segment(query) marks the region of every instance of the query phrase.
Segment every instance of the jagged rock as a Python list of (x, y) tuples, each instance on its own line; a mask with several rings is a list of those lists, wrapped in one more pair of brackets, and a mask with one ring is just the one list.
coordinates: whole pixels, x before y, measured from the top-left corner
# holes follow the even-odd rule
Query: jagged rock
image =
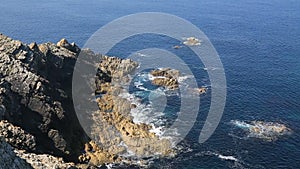
[[(91, 134), (97, 145), (101, 145), (100, 155), (98, 150), (88, 151), (81, 157), (82, 162), (85, 160), (99, 165), (108, 162), (117, 161), (111, 158), (116, 155), (124, 161), (123, 155), (129, 151), (134, 153), (136, 157), (147, 157), (159, 154), (163, 156), (172, 154), (172, 145), (168, 139), (162, 139), (155, 135), (155, 133), (151, 132), (152, 126), (143, 123), (137, 124), (133, 122), (133, 118), (130, 113), (131, 108), (135, 108), (130, 101), (119, 96), (120, 93), (125, 92), (120, 85), (128, 83), (128, 80), (123, 77), (128, 77), (127, 75), (134, 71), (138, 64), (128, 59), (124, 60), (113, 57), (103, 56), (99, 68), (96, 81), (97, 93), (101, 93), (101, 97), (97, 98), (97, 102), (99, 107), (99, 111), (94, 112), (92, 116), (93, 123)], [(167, 76), (168, 77), (178, 77), (180, 72), (166, 68), (164, 71), (156, 72), (154, 74)], [(103, 154), (108, 153), (110, 158), (106, 155)]]
[(86, 153), (80, 156), (79, 159), (82, 162), (88, 162), (92, 165), (97, 166), (105, 164), (105, 163), (120, 162), (121, 160), (117, 155), (110, 153), (97, 145), (95, 142), (91, 141), (85, 145), (85, 151)]
[(7, 121), (2, 121), (4, 120), (0, 121), (0, 137), (3, 137), (5, 140), (7, 142), (15, 147), (19, 148), (20, 149), (31, 151), (35, 150), (36, 146), (36, 142), (34, 136), (26, 132), (21, 128), (13, 125)]
[[(34, 135), (37, 143), (36, 151), (40, 152), (53, 154), (57, 156), (62, 156), (68, 159), (77, 159), (83, 148), (84, 143), (88, 140), (81, 127), (77, 119), (72, 102), (72, 97), (70, 89), (72, 78), (73, 68), (79, 53), (58, 46), (52, 43), (47, 43), (39, 45), (33, 44), (28, 46), (18, 41), (12, 39), (1, 34), (0, 37), (0, 94), (0, 105), (5, 108), (5, 111), (1, 111), (2, 118), (7, 120), (14, 125), (19, 126), (28, 133)], [(23, 145), (16, 145), (20, 149)]]
[(280, 123), (273, 122), (257, 121), (243, 122), (245, 121), (232, 120), (231, 123), (240, 128), (244, 130), (248, 133), (248, 137), (253, 137), (263, 139), (267, 141), (274, 141), (278, 139), (278, 138), (282, 136), (291, 134), (292, 132), (292, 130), (285, 125)]
[(71, 51), (76, 53), (80, 52), (80, 49), (74, 42), (70, 44), (64, 37), (63, 40), (62, 38), (59, 42), (58, 41), (56, 45), (60, 47), (66, 48), (67, 49)]
[(124, 77), (130, 73), (132, 73), (138, 65), (138, 63), (133, 61), (129, 59), (125, 59), (125, 60), (115, 57), (113, 57), (103, 56), (100, 64), (99, 69), (104, 73), (113, 78), (118, 82)]
[(32, 50), (37, 50), (38, 48), (38, 44), (37, 46), (36, 42), (31, 43), (28, 47)]
[[(142, 158), (159, 154), (162, 156), (172, 154), (171, 142), (165, 138), (160, 138), (151, 131), (152, 127), (144, 123), (137, 124), (133, 122), (133, 118), (130, 113), (132, 106), (131, 102), (118, 95), (123, 92), (128, 92), (123, 89), (122, 85), (127, 85), (130, 80), (129, 74), (136, 70), (138, 63), (128, 59), (123, 59), (95, 54), (89, 50), (80, 50), (74, 43), (70, 44), (64, 39), (57, 44), (50, 43), (26, 45), (0, 34), (0, 118), (5, 119), (15, 126), (20, 126), (24, 130), (25, 138), (34, 135), (36, 142), (36, 150), (33, 149), (30, 144), (25, 143), (19, 144), (12, 142), (16, 148), (30, 149), (31, 153), (16, 150), (15, 152), (29, 163), (35, 168), (45, 168), (49, 167), (64, 168), (73, 167), (73, 164), (66, 164), (60, 159), (55, 157), (63, 157), (68, 160), (77, 161), (79, 154), (80, 156), (79, 161), (94, 165), (99, 165), (110, 162), (119, 162), (124, 159), (123, 155), (131, 151), (138, 157)], [(91, 126), (91, 134), (92, 138), (95, 142), (86, 143), (90, 141), (81, 127), (78, 121), (73, 107), (72, 96), (71, 92), (73, 68), (80, 51), (90, 58), (96, 57), (101, 59), (96, 76), (95, 82), (96, 86), (95, 93), (99, 95), (98, 101), (99, 110), (86, 115), (93, 123)], [(170, 79), (162, 84), (172, 88), (178, 87), (177, 77), (179, 76), (179, 72), (171, 69), (167, 69), (162, 71), (154, 73), (158, 76), (163, 76)], [(22, 132), (17, 129), (14, 140), (21, 140), (24, 138)], [(91, 60), (91, 65), (98, 65)], [(36, 154), (37, 152), (45, 154), (39, 155)], [(84, 143), (86, 146), (84, 150)]]
[(73, 163), (67, 163), (61, 158), (55, 157), (48, 154), (42, 154), (28, 153), (24, 151), (16, 150), (14, 150), (15, 154), (20, 158), (27, 162), (27, 164), (30, 164), (32, 168), (37, 169), (74, 169), (79, 168)]
[(0, 120), (4, 119), (5, 113), (6, 113), (6, 109), (4, 105), (0, 105)]
[(178, 89), (179, 85), (178, 80), (178, 76), (179, 78), (180, 72), (177, 70), (172, 69), (168, 68), (163, 68), (165, 69), (156, 69), (151, 71), (150, 74), (155, 77), (152, 81), (152, 84), (160, 86), (167, 87), (169, 89), (173, 90)]
[(13, 147), (12, 147), (7, 143), (0, 137), (0, 169), (8, 169), (6, 168), (15, 169), (32, 169), (31, 165), (29, 164), (24, 160), (17, 156), (15, 152), (14, 151)]

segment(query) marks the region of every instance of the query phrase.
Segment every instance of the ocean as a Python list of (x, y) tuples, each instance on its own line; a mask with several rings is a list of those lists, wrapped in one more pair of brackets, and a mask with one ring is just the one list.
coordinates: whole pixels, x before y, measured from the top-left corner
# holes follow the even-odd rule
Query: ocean
[[(300, 167), (300, 42), (300, 0), (267, 0), (263, 1), (255, 0), (228, 1), (192, 0), (188, 1), (178, 0), (171, 1), (143, 0), (120, 1), (97, 0), (84, 1), (80, 0), (68, 0), (64, 1), (52, 0), (44, 1), (30, 0), (22, 2), (14, 0), (0, 2), (0, 32), (15, 39), (28, 43), (35, 42), (39, 43), (59, 41), (63, 37), (83, 48), (85, 43), (93, 33), (106, 24), (120, 17), (141, 12), (162, 12), (178, 16), (194, 24), (206, 34), (220, 56), (225, 72), (227, 84), (227, 92), (226, 103), (222, 119), (213, 135), (203, 144), (198, 143), (198, 137), (208, 112), (211, 97), (209, 92), (202, 97), (199, 113), (193, 128), (180, 144), (183, 151), (173, 158), (155, 159), (150, 168), (194, 169), (231, 168), (248, 168), (271, 169), (288, 168), (295, 169)], [(171, 47), (181, 42), (167, 37), (149, 34), (129, 38), (118, 44), (108, 54), (125, 58), (134, 52), (148, 48), (158, 48), (165, 49), (181, 57), (190, 56), (183, 59), (195, 74), (198, 86), (210, 86), (210, 81), (202, 63), (193, 59), (193, 54), (187, 48), (177, 49)], [(232, 124), (233, 120), (241, 122), (246, 122), (258, 120), (283, 124), (293, 130), (289, 135), (280, 136), (277, 140), (269, 141), (254, 137), (248, 137), (247, 133)], [(180, 105), (176, 96), (169, 96), (164, 111), (164, 116), (170, 124), (176, 118)], [(134, 86), (134, 82), (130, 92), (142, 98), (145, 103), (149, 103), (149, 92)], [(154, 89), (152, 85), (144, 82), (145, 88)], [(141, 81), (140, 77), (135, 77), (137, 83)]]

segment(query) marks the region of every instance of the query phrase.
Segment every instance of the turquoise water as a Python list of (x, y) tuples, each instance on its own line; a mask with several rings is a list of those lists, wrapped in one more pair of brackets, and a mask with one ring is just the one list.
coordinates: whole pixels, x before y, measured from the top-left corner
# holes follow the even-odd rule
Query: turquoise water
[[(75, 41), (79, 46), (83, 46), (85, 42), (97, 29), (116, 18), (126, 15), (139, 12), (164, 12), (176, 15), (191, 22), (202, 30), (212, 42), (219, 54), (225, 70), (228, 88), (226, 107), (220, 124), (213, 136), (203, 144), (197, 143), (198, 136), (206, 116), (210, 100), (209, 93), (201, 99), (201, 109), (195, 125), (182, 144), (185, 151), (173, 159), (162, 159), (155, 162), (153, 167), (158, 168), (258, 168), (299, 168), (300, 162), (300, 80), (300, 0), (272, 0), (212, 1), (207, 0), (199, 1), (194, 0), (188, 1), (152, 1), (135, 0), (103, 1), (97, 0), (83, 1), (65, 1), (52, 0), (44, 2), (35, 0), (24, 2), (13, 1), (0, 2), (0, 32), (28, 43), (35, 41), (39, 43), (50, 41), (55, 42), (64, 37), (71, 41)], [(260, 120), (284, 123), (294, 131), (291, 135), (284, 136), (273, 142), (267, 142), (261, 139), (234, 137), (243, 135), (230, 124), (231, 120), (249, 121), (254, 120)], [(145, 37), (135, 37), (122, 42), (109, 53), (122, 57), (126, 57), (133, 52), (148, 47), (159, 47), (183, 56), (191, 53), (187, 49), (178, 50), (169, 48), (178, 42), (162, 37), (148, 35)], [(203, 65), (193, 65), (192, 57), (185, 60), (197, 74), (198, 85), (209, 85), (206, 72), (199, 68)], [(226, 160), (223, 156), (233, 156)]]

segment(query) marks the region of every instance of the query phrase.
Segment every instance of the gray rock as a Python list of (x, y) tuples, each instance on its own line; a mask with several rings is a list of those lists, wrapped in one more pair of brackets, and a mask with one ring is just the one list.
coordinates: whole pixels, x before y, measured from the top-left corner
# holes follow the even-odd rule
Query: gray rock
[(0, 120), (4, 119), (4, 114), (5, 116), (6, 109), (4, 105), (0, 105)]
[(57, 156), (62, 156), (68, 159), (76, 160), (83, 148), (83, 145), (87, 138), (77, 119), (73, 106), (70, 88), (72, 80), (72, 76), (73, 68), (80, 50), (75, 44), (69, 44), (69, 47), (65, 46), (58, 46), (52, 43), (47, 43), (39, 45), (33, 43), (28, 46), (18, 41), (12, 39), (0, 33), (0, 103), (5, 109), (0, 108), (0, 119), (6, 119), (11, 123), (22, 128), (27, 133), (35, 136), (36, 142), (40, 143), (35, 150), (28, 145), (23, 145), (18, 143), (12, 142), (15, 147), (25, 149), (30, 149), (33, 151), (53, 154)]
[(0, 137), (0, 169), (9, 169), (7, 168), (14, 169), (32, 169), (31, 165), (27, 163), (27, 162), (16, 155), (13, 148)]
[(13, 125), (7, 121), (2, 120), (1, 122), (0, 120), (0, 137), (2, 137), (4, 138), (6, 142), (10, 143), (11, 145), (20, 149), (32, 151), (35, 150), (36, 146), (36, 142), (34, 136), (26, 132), (21, 128)]

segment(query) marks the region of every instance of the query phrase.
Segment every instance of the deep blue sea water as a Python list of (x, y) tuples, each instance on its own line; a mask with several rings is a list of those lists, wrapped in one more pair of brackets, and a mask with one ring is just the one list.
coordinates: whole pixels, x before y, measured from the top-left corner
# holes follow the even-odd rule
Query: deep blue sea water
[[(68, 0), (64, 1), (52, 0), (44, 1), (30, 0), (22, 2), (14, 0), (6, 1), (2, 0), (0, 4), (0, 32), (26, 43), (35, 42), (41, 43), (50, 41), (55, 42), (64, 37), (71, 41), (75, 41), (79, 46), (83, 46), (90, 36), (102, 26), (113, 20), (122, 16), (139, 12), (164, 12), (179, 16), (189, 21), (201, 29), (209, 38), (219, 54), (225, 70), (227, 82), (227, 102), (221, 122), (212, 137), (203, 144), (199, 144), (197, 140), (206, 115), (210, 99), (209, 93), (201, 99), (202, 106), (195, 125), (182, 144), (191, 149), (173, 158), (157, 160), (152, 167), (159, 168), (187, 168), (191, 169), (210, 168), (264, 168), (268, 169), (287, 168), (299, 168), (300, 164), (300, 42), (300, 0), (267, 0), (263, 1), (255, 0), (228, 1), (192, 0), (188, 1), (178, 0), (171, 1), (143, 0), (120, 1), (97, 0), (84, 1), (80, 0)], [(259, 139), (252, 138), (242, 139), (231, 135), (236, 131), (230, 123), (231, 120), (247, 121), (259, 120), (283, 123), (294, 131), (291, 135), (280, 137), (277, 141), (269, 142)], [(121, 43), (112, 50), (110, 54), (122, 57), (126, 57), (131, 53), (146, 47), (157, 47), (166, 48), (179, 55), (187, 55), (188, 50), (177, 50), (170, 48), (175, 42), (164, 37), (146, 35), (146, 37), (134, 37)], [(209, 85), (205, 71), (197, 70), (201, 72), (197, 77), (198, 85)], [(216, 154), (235, 157), (238, 161), (221, 159)], [(191, 65), (195, 71), (203, 65)], [(187, 62), (194, 61), (187, 58)]]

